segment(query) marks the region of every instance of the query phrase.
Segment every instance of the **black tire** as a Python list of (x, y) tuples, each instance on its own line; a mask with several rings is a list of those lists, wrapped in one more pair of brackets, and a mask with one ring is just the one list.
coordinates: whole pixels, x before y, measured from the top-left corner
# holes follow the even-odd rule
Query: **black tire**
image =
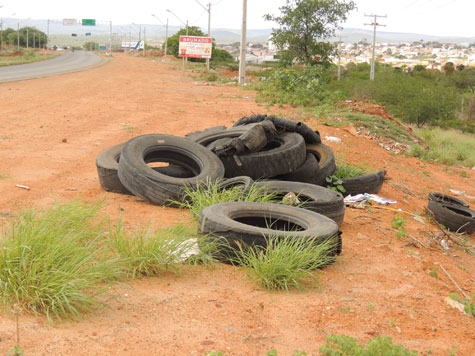
[(306, 154), (305, 151), (305, 144), (302, 136), (296, 133), (284, 133), (279, 135), (262, 150), (262, 151), (244, 155), (240, 155), (228, 157), (221, 157), (225, 170), (225, 177), (246, 176), (256, 179), (267, 178), (291, 172), (297, 168), (304, 162)]
[(278, 181), (270, 181), (255, 182), (254, 185), (268, 192), (282, 194), (282, 196), (290, 192), (294, 192), (303, 203), (301, 207), (305, 209), (313, 211), (328, 217), (337, 223), (338, 227), (343, 223), (345, 210), (345, 205), (341, 194), (332, 190), (312, 184), (298, 182)]
[(294, 132), (298, 133), (304, 137), (306, 143), (311, 144), (320, 144), (321, 140), (320, 135), (318, 131), (314, 131), (309, 127), (305, 124), (301, 122), (295, 122), (281, 118), (273, 116), (268, 116), (263, 114), (246, 117), (243, 117), (234, 124), (235, 127), (248, 124), (269, 120), (273, 122), (275, 126), (279, 131)]
[(186, 137), (186, 138), (191, 140), (197, 142), (197, 138), (198, 139), (209, 134), (211, 134), (215, 132), (221, 132), (226, 130), (226, 127), (224, 126), (216, 126), (214, 127), (208, 128), (202, 131), (198, 131), (190, 133), (184, 136)]
[[(110, 147), (99, 154), (96, 159), (96, 163), (97, 171), (100, 183), (104, 190), (117, 193), (126, 194), (132, 194), (121, 182), (118, 176), (118, 171), (121, 152), (126, 142)], [(193, 173), (188, 170), (185, 167), (169, 165), (171, 166), (159, 167), (153, 168), (154, 170), (163, 174), (178, 178), (188, 178), (193, 176)]]
[(119, 161), (121, 152), (125, 144), (126, 143), (122, 143), (108, 148), (100, 153), (96, 158), (96, 164), (99, 181), (103, 189), (107, 191), (112, 192), (124, 194), (131, 194), (127, 188), (122, 184), (118, 176)]
[(445, 203), (453, 205), (460, 206), (467, 208), (469, 208), (469, 204), (455, 197), (441, 193), (435, 192), (430, 192), (428, 198), (429, 200), (441, 203)]
[(462, 206), (455, 205), (442, 202), (437, 202), (430, 199), (426, 208), (432, 212), (435, 220), (446, 227), (448, 229), (455, 232), (464, 232), (468, 234), (471, 234), (475, 232), (475, 211)]
[(329, 146), (322, 144), (316, 145), (306, 145), (306, 149), (307, 153), (313, 154), (316, 158), (318, 162), (319, 168), (319, 172), (318, 176), (313, 179), (315, 183), (311, 183), (323, 186), (327, 185), (326, 178), (334, 174), (336, 170), (336, 165), (335, 158), (333, 152)]
[(214, 127), (201, 131), (199, 131), (186, 135), (186, 138), (190, 140), (198, 143), (204, 146), (207, 146), (213, 142), (220, 139), (227, 138), (233, 138), (238, 137), (247, 132), (253, 125), (244, 125), (246, 126), (232, 127), (227, 129), (225, 126), (218, 126)]
[(238, 177), (228, 178), (230, 179), (225, 179), (219, 182), (217, 186), (218, 190), (230, 189), (235, 187), (236, 186), (240, 186), (242, 187), (244, 191), (249, 191), (249, 190), (254, 183), (253, 179), (247, 176), (236, 176)]
[[(304, 209), (278, 204), (238, 202), (230, 202), (209, 206), (202, 210), (198, 224), (200, 234), (208, 234), (208, 238), (224, 238), (229, 245), (228, 249), (222, 245), (217, 258), (228, 263), (233, 254), (232, 250), (239, 250), (239, 243), (243, 246), (265, 246), (267, 237), (289, 237), (301, 239), (316, 237), (317, 242), (335, 238), (335, 248), (331, 254), (336, 255), (340, 254), (342, 246), (338, 227), (334, 221), (320, 214)], [(274, 229), (268, 229), (270, 219), (273, 224)], [(299, 227), (300, 231), (292, 231), (292, 227)]]
[[(193, 189), (199, 184), (223, 178), (224, 168), (218, 157), (206, 148), (196, 143), (181, 137), (159, 134), (150, 134), (136, 137), (126, 143), (123, 149), (119, 163), (118, 175), (121, 182), (129, 191), (145, 200), (158, 205), (173, 205), (170, 201), (182, 201), (185, 186)], [(183, 167), (194, 174), (192, 178), (176, 178), (156, 171), (147, 165), (146, 162), (165, 162)]]
[(342, 184), (345, 189), (344, 195), (346, 196), (351, 194), (352, 196), (365, 193), (370, 193), (374, 194), (379, 192), (383, 184), (384, 180), (384, 172), (379, 170), (379, 171), (372, 173), (351, 178), (342, 179)]

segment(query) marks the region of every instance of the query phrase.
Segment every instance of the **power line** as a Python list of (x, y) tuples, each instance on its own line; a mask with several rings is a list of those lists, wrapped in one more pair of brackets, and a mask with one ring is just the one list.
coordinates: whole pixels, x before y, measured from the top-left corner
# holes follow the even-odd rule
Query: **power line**
[(374, 80), (375, 62), (375, 54), (376, 34), (376, 30), (377, 26), (387, 26), (378, 23), (377, 20), (378, 17), (385, 18), (388, 16), (386, 15), (378, 15), (374, 14), (368, 15), (363, 15), (366, 17), (373, 17), (374, 19), (372, 23), (370, 24), (363, 24), (366, 25), (373, 26), (374, 28), (373, 38), (372, 59), (371, 63), (370, 80)]

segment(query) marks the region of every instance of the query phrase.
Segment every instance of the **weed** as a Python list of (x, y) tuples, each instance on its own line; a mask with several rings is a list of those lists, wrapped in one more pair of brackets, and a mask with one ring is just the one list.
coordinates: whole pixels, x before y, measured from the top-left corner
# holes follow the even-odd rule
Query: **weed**
[(367, 307), (369, 311), (370, 310), (374, 310), (375, 306), (371, 303), (368, 303)]
[(392, 218), (391, 222), (391, 226), (395, 229), (397, 229), (396, 237), (401, 238), (409, 236), (405, 228), (406, 221), (405, 217), (404, 219), (401, 215), (396, 215)]
[(8, 174), (0, 173), (0, 180), (2, 180), (10, 178), (10, 175)]
[(371, 340), (367, 343), (366, 347), (357, 343), (355, 339), (346, 335), (329, 335), (326, 340), (327, 342), (325, 346), (321, 346), (319, 350), (321, 354), (329, 356), (366, 356), (381, 355), (404, 356), (417, 356), (417, 351), (410, 351), (401, 345), (392, 343), (392, 339), (389, 337), (377, 337)]
[(135, 127), (126, 122), (122, 122), (121, 125), (121, 129), (126, 131), (130, 134), (133, 135), (133, 131), (135, 130)]
[(186, 113), (186, 109), (179, 108), (177, 111), (180, 113)]
[(16, 304), (21, 308), (36, 314), (45, 314), (49, 321), (75, 318), (105, 304), (104, 296), (108, 295), (109, 287), (121, 277), (122, 265), (118, 259), (111, 256), (102, 242), (104, 221), (97, 216), (101, 203), (89, 204), (76, 200), (68, 204), (54, 204), (51, 208), (42, 211), (31, 209), (25, 211), (2, 232), (0, 243), (0, 301), (6, 311)]
[(356, 177), (368, 173), (368, 170), (364, 167), (362, 163), (357, 164), (359, 165), (354, 165), (344, 164), (338, 165), (338, 166), (334, 174), (335, 177), (340, 179), (344, 179)]
[(177, 273), (179, 268), (179, 263), (184, 261), (187, 255), (191, 253), (196, 246), (196, 239), (190, 239), (191, 230), (183, 225), (178, 225), (171, 228), (153, 231), (147, 226), (137, 228), (131, 232), (125, 228), (121, 219), (118, 222), (114, 227), (110, 228), (111, 232), (111, 236), (107, 241), (112, 252), (120, 257), (125, 262), (128, 275), (133, 278), (144, 276), (156, 276), (168, 273)]
[(452, 346), (450, 350), (448, 350), (449, 356), (457, 356), (456, 351), (458, 347), (459, 346), (453, 345)]
[(333, 175), (325, 178), (327, 183), (326, 187), (337, 192), (344, 193), (346, 192), (346, 190), (342, 184), (343, 184), (343, 181), (335, 175)]
[(308, 282), (313, 283), (318, 283), (317, 277), (314, 273), (315, 269), (323, 267), (335, 261), (336, 257), (333, 256), (333, 252), (336, 246), (336, 238), (328, 238), (322, 242), (318, 237), (306, 238), (277, 237), (272, 235), (267, 237), (265, 247), (259, 246), (247, 246), (239, 245), (241, 252), (237, 254), (235, 262), (247, 268), (249, 277), (268, 289), (273, 290), (288, 290), (292, 288), (304, 289)]
[(431, 266), (429, 271), (428, 273), (430, 276), (435, 278), (438, 279), (439, 277), (437, 272), (439, 271), (439, 267), (437, 266)]
[(463, 305), (464, 305), (464, 311), (466, 314), (475, 318), (475, 294), (473, 294), (471, 298), (467, 298), (460, 300), (458, 293), (451, 293), (448, 297), (456, 301), (457, 301)]
[(198, 219), (202, 209), (208, 206), (223, 202), (243, 201), (248, 202), (275, 202), (277, 199), (277, 194), (273, 194), (265, 192), (264, 189), (253, 185), (248, 189), (243, 189), (243, 186), (238, 185), (231, 188), (221, 190), (218, 185), (218, 182), (210, 182), (201, 184), (195, 189), (190, 189), (189, 187), (185, 187), (185, 197), (184, 202), (173, 202), (183, 208), (189, 209), (194, 217)]

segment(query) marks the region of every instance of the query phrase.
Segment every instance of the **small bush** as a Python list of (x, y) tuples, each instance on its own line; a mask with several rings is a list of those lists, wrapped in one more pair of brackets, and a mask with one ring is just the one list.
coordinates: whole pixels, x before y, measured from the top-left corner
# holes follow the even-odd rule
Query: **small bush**
[(325, 266), (335, 261), (336, 257), (332, 256), (332, 252), (336, 246), (336, 238), (329, 238), (324, 241), (319, 241), (318, 237), (308, 238), (275, 237), (271, 235), (266, 240), (266, 247), (252, 246), (240, 246), (240, 251), (237, 255), (235, 262), (247, 268), (249, 277), (268, 289), (273, 290), (288, 290), (292, 288), (302, 289), (309, 283), (317, 283), (318, 279), (314, 272), (315, 269)]

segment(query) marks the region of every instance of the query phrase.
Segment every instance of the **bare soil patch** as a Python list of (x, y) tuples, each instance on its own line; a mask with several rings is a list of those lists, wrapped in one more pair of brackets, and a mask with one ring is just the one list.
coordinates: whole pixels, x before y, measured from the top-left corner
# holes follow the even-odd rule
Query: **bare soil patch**
[[(475, 259), (453, 246), (446, 252), (407, 246), (408, 240), (399, 240), (390, 222), (396, 212), (384, 209), (372, 208), (364, 210), (347, 209), (343, 226), (343, 252), (337, 263), (321, 271), (321, 287), (301, 292), (277, 293), (261, 289), (246, 279), (243, 269), (219, 264), (211, 269), (187, 267), (181, 275), (145, 279), (122, 284), (116, 291), (118, 299), (111, 301), (111, 307), (81, 321), (51, 327), (44, 318), (26, 315), (20, 317), (21, 344), (27, 355), (202, 355), (207, 350), (221, 350), (230, 355), (264, 355), (266, 351), (276, 347), (281, 355), (289, 355), (297, 349), (316, 353), (328, 334), (346, 334), (365, 342), (378, 335), (391, 336), (394, 341), (421, 352), (431, 349), (433, 355), (447, 355), (452, 345), (458, 345), (457, 355), (473, 355), (475, 320), (446, 305), (445, 299), (449, 293), (458, 291), (440, 269), (436, 279), (428, 274), (432, 267), (443, 265), (467, 294), (475, 293), (474, 282)], [(31, 206), (46, 207), (57, 201), (67, 201), (79, 196), (91, 200), (106, 199), (106, 211), (114, 217), (121, 212), (129, 225), (151, 222), (155, 226), (169, 226), (179, 222), (188, 223), (193, 221), (188, 211), (150, 205), (135, 197), (104, 192), (101, 188), (96, 175), (95, 158), (105, 148), (142, 134), (163, 133), (182, 136), (190, 132), (217, 125), (229, 126), (240, 117), (257, 113), (271, 113), (299, 119), (298, 111), (290, 107), (268, 109), (254, 101), (255, 92), (235, 86), (214, 84), (204, 85), (188, 74), (184, 76), (172, 63), (115, 53), (107, 65), (82, 72), (0, 85), (0, 172), (9, 178), (0, 180), (0, 223), (4, 223), (22, 208)], [(342, 138), (342, 144), (326, 143), (353, 163), (363, 162), (371, 168), (386, 170), (391, 181), (385, 183), (380, 195), (399, 201), (393, 208), (412, 213), (425, 211), (428, 192), (435, 191), (451, 194), (448, 189), (457, 189), (475, 197), (474, 170), (469, 170), (462, 178), (461, 169), (428, 163), (394, 154), (369, 139), (358, 136), (349, 128), (334, 128), (321, 125), (312, 117), (305, 122), (325, 135)], [(406, 231), (428, 245), (437, 228), (429, 222), (422, 224), (403, 212), (399, 212), (406, 220)], [(7, 316), (0, 316), (0, 352), (4, 354), (15, 344), (15, 321)], [(16, 184), (28, 186), (30, 190), (18, 188)]]

